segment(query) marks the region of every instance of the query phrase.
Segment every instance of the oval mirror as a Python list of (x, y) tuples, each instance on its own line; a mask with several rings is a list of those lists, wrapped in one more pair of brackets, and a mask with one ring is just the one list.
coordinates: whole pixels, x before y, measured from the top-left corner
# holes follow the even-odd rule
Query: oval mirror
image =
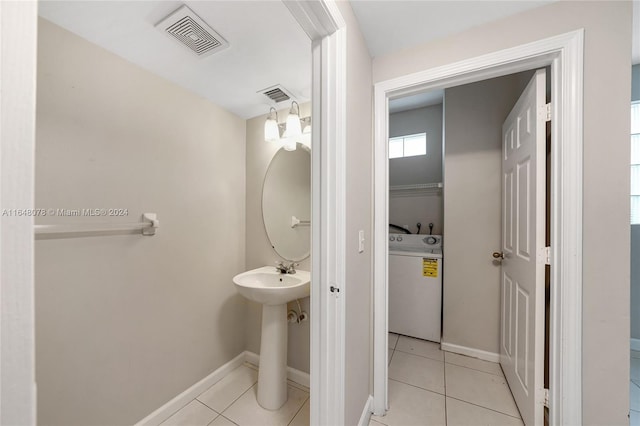
[(290, 261), (298, 261), (310, 256), (310, 203), (311, 183), (310, 152), (308, 147), (299, 143), (296, 150), (288, 151), (282, 148), (276, 152), (269, 166), (264, 179), (262, 195), (262, 212), (265, 229), (270, 242), (276, 253), (284, 259)]

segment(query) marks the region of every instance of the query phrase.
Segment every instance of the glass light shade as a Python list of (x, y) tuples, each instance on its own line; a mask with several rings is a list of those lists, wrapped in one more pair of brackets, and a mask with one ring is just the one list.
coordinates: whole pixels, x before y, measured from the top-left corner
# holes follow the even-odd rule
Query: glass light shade
[(264, 133), (265, 141), (270, 142), (274, 142), (278, 141), (280, 137), (279, 132), (277, 121), (273, 118), (269, 117), (265, 122)]
[(299, 139), (302, 134), (302, 132), (299, 114), (295, 112), (293, 108), (292, 108), (287, 118), (286, 123), (286, 127), (288, 134), (290, 138)]
[(307, 124), (303, 130), (302, 134), (301, 143), (305, 145), (310, 148), (311, 146), (311, 126)]

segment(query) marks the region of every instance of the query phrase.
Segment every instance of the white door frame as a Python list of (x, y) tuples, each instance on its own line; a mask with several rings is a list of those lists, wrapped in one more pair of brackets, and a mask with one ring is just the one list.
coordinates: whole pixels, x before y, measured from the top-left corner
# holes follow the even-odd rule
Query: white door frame
[(388, 237), (388, 100), (420, 91), (450, 87), (551, 65), (552, 88), (552, 127), (551, 238), (551, 304), (550, 333), (550, 425), (582, 424), (582, 260), (583, 76), (583, 29), (575, 31), (473, 58), (377, 83), (374, 90), (375, 134), (374, 159), (374, 394), (373, 410), (375, 414), (382, 415), (388, 407), (387, 295)]
[(345, 266), (346, 170), (345, 166), (346, 152), (346, 30), (343, 18), (333, 0), (307, 1), (303, 0), (283, 1), (312, 41), (313, 70), (312, 87), (312, 204), (311, 301), (310, 425), (339, 425), (344, 423), (345, 369)]
[(0, 273), (0, 424), (32, 425), (36, 423), (34, 301), (34, 288), (33, 217), (29, 214), (21, 216), (13, 209), (34, 210), (35, 100), (36, 82), (37, 3), (33, 1), (15, 2), (0, 2), (0, 39), (2, 47), (0, 56)]

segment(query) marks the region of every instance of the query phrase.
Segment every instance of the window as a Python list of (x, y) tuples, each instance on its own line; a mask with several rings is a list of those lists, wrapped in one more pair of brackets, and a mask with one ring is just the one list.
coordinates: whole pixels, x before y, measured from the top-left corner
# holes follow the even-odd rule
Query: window
[(426, 155), (426, 133), (418, 133), (420, 134), (415, 134), (391, 138), (389, 140), (389, 158), (401, 158), (422, 155)]
[(640, 224), (640, 101), (636, 101), (631, 104), (631, 224)]

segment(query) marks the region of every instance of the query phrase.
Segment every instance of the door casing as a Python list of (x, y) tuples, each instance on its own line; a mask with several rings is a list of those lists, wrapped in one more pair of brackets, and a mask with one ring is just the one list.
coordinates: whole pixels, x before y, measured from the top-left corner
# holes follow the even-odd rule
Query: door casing
[(466, 84), (550, 65), (552, 86), (552, 131), (551, 232), (550, 378), (549, 419), (551, 425), (582, 424), (582, 336), (582, 199), (583, 93), (583, 51), (584, 29), (571, 32), (450, 64), (376, 83), (374, 90), (374, 234), (373, 242), (374, 260), (374, 367), (373, 412), (378, 415), (384, 414), (388, 407), (388, 354), (387, 350), (388, 328), (388, 146), (388, 103), (390, 99), (425, 91)]

